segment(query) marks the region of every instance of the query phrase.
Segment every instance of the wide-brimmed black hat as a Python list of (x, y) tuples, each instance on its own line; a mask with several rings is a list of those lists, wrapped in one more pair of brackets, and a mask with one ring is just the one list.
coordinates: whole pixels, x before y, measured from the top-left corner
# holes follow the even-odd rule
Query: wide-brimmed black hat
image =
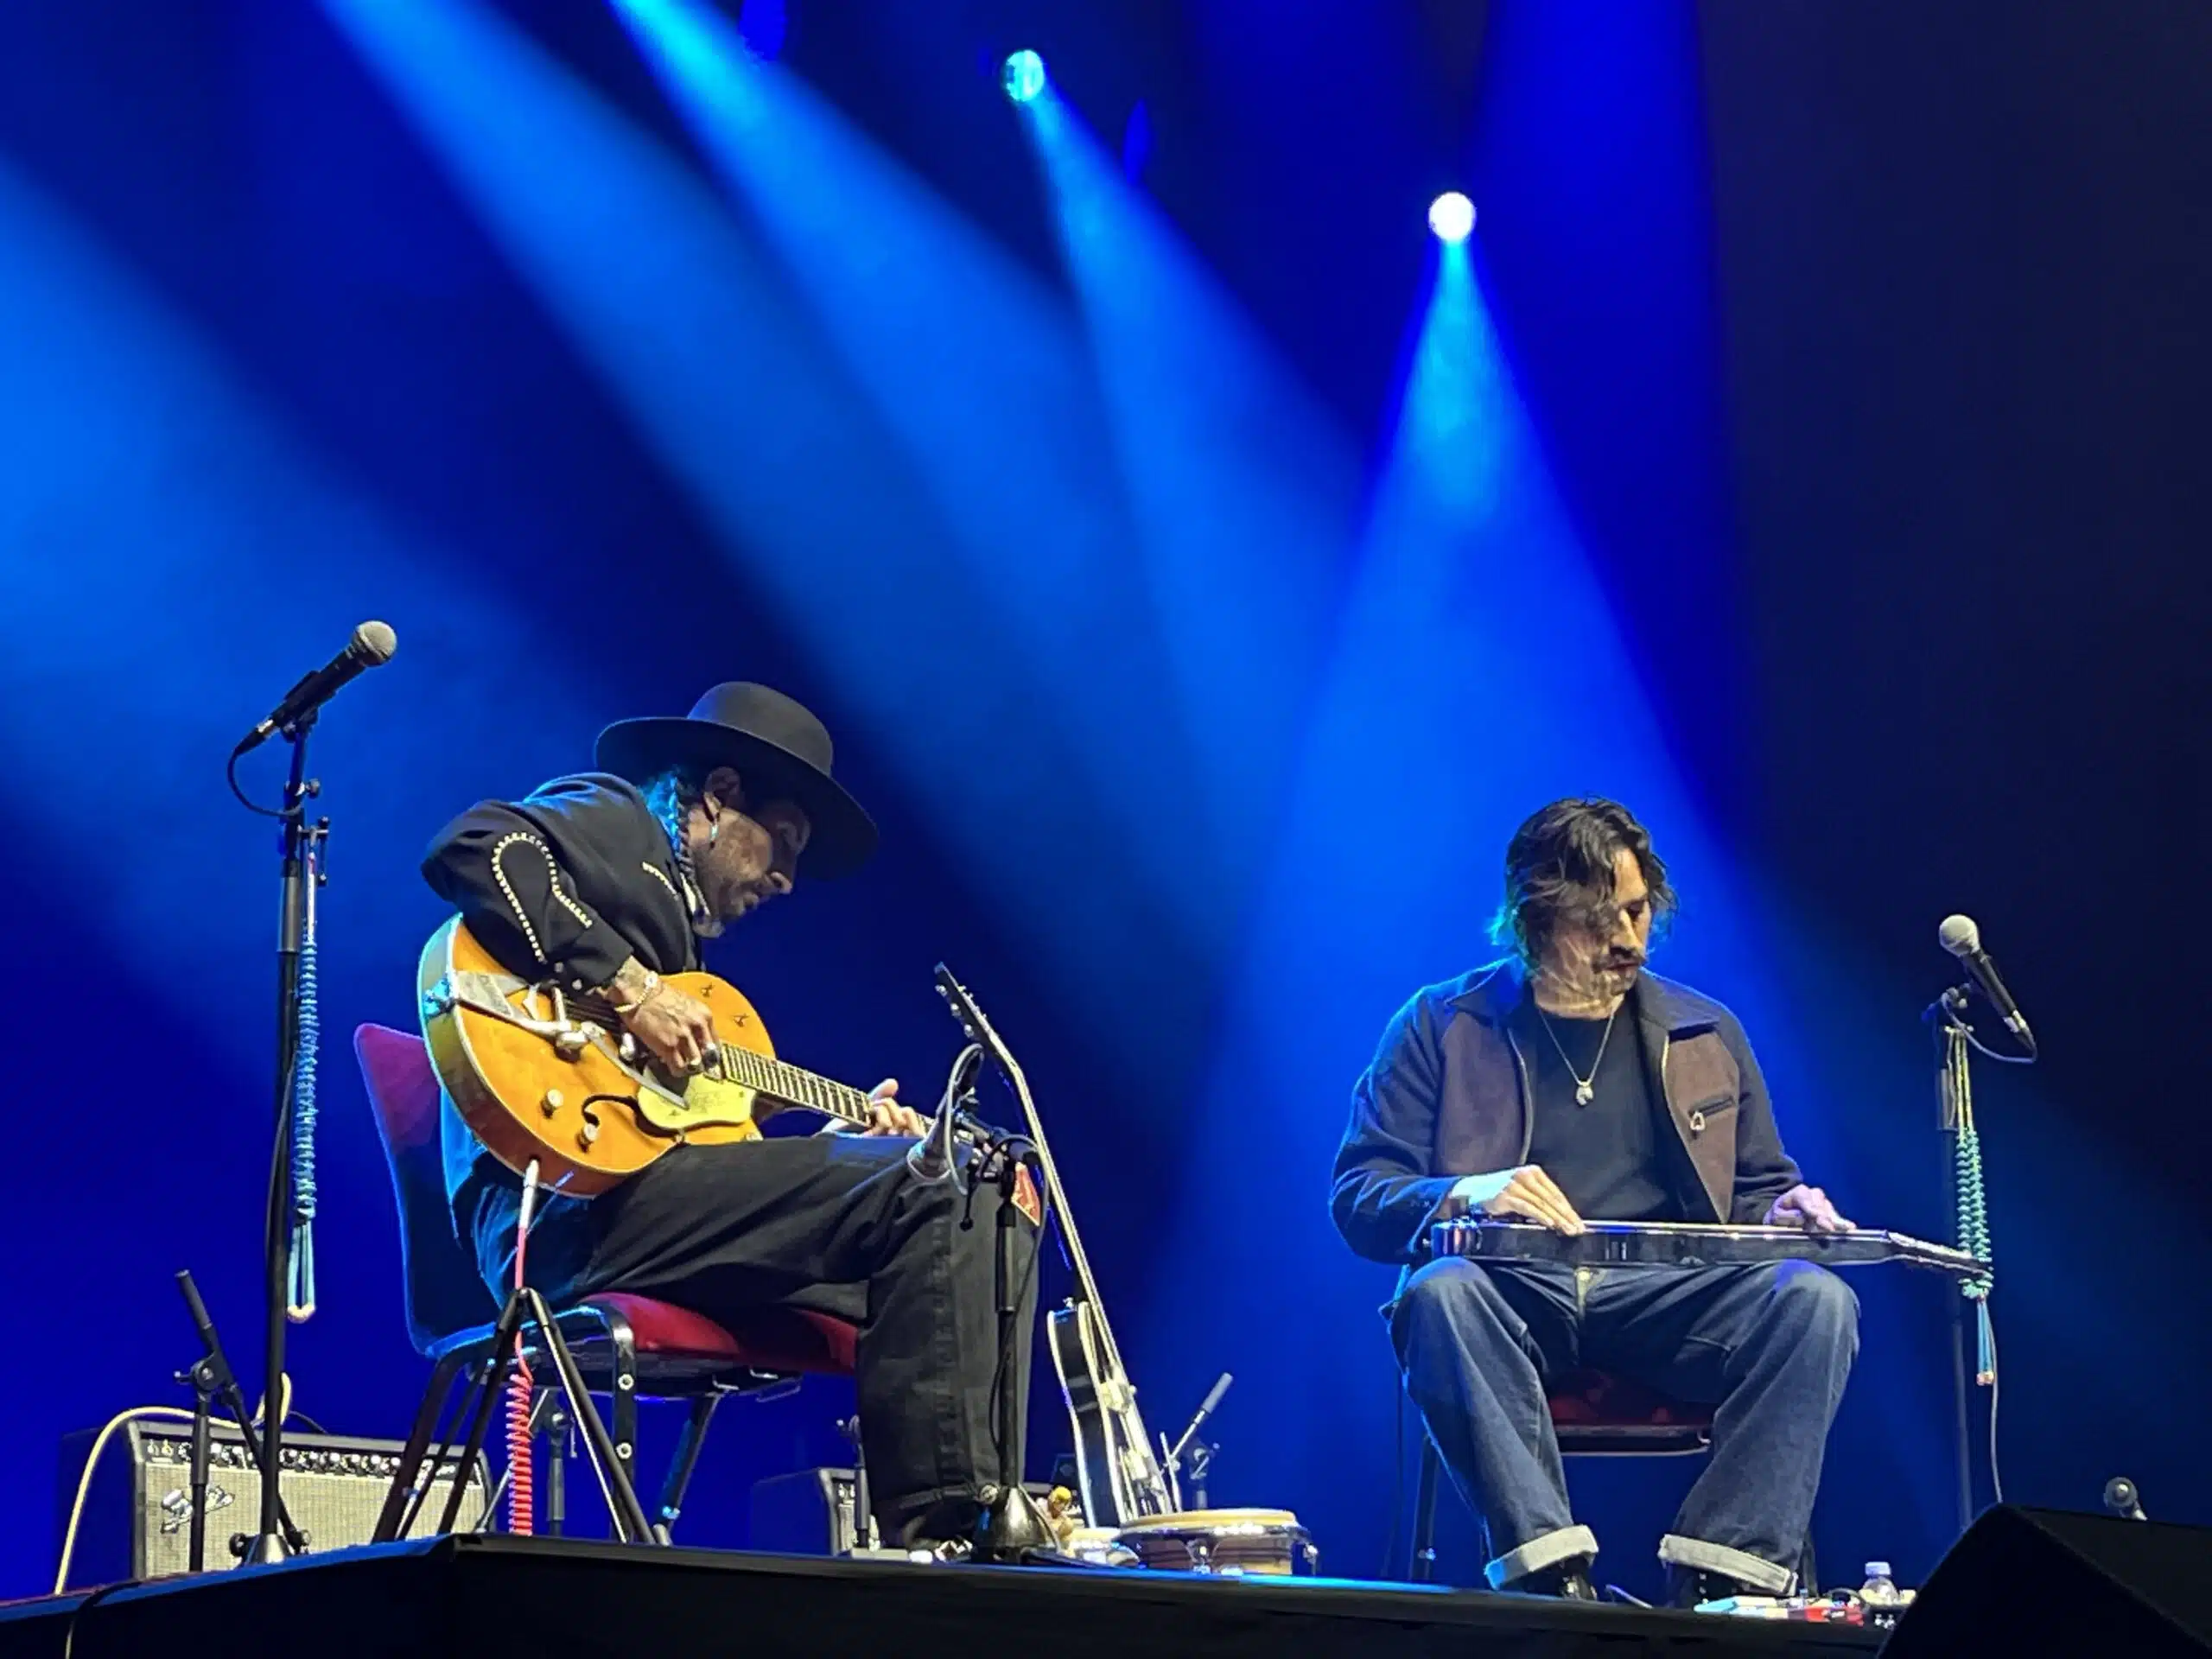
[(808, 878), (829, 878), (851, 873), (872, 855), (878, 839), (876, 825), (831, 773), (832, 742), (823, 723), (803, 705), (769, 687), (736, 681), (715, 686), (700, 699), (688, 717), (643, 717), (616, 721), (601, 732), (594, 746), (598, 767), (640, 784), (675, 766), (705, 772), (725, 766), (740, 772), (747, 801), (758, 805), (780, 798), (792, 800), (808, 813), (812, 830), (798, 868)]

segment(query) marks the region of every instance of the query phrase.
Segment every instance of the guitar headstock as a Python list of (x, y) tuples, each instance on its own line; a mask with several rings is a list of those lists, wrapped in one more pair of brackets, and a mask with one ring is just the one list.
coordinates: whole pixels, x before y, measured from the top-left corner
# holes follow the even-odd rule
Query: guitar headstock
[(971, 1042), (980, 1044), (996, 1063), (1004, 1067), (1012, 1067), (1012, 1058), (1002, 1040), (998, 1037), (970, 991), (941, 963), (934, 969), (937, 989)]

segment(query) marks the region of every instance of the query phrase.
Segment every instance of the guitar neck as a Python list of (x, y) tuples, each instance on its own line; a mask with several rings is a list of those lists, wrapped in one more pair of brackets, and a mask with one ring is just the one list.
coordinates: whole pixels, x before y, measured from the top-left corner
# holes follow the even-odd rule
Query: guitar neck
[(780, 1103), (820, 1112), (865, 1128), (869, 1123), (868, 1096), (861, 1091), (778, 1059), (727, 1044), (715, 1046), (721, 1074), (724, 1078), (768, 1096)]
[[(861, 1091), (779, 1059), (728, 1044), (717, 1043), (713, 1052), (719, 1074), (727, 1080), (768, 1096), (778, 1103), (819, 1112), (864, 1128), (869, 1125), (868, 1097)], [(619, 1034), (622, 1024), (605, 999), (588, 995), (570, 999), (570, 1008)]]

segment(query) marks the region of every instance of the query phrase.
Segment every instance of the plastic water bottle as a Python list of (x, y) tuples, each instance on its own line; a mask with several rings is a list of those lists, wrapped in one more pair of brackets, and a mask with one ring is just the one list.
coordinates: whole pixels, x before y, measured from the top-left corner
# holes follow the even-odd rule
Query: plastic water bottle
[(1903, 1605), (1898, 1590), (1891, 1576), (1891, 1565), (1885, 1561), (1871, 1561), (1866, 1564), (1866, 1580), (1859, 1593), (1866, 1624), (1884, 1630), (1894, 1628)]

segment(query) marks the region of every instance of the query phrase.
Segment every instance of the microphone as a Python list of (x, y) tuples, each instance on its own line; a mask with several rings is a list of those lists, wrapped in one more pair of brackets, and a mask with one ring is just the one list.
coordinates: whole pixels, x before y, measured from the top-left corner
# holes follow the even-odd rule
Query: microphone
[(2147, 1517), (2139, 1503), (2139, 1495), (2134, 1483), (2124, 1477), (2115, 1477), (2107, 1483), (2103, 1494), (2103, 1501), (2107, 1510), (2120, 1518), (2144, 1522)]
[(1233, 1382), (1233, 1374), (1224, 1372), (1205, 1397), (1180, 1437), (1168, 1451), (1167, 1460), (1174, 1463), (1206, 1419), (1215, 1411)]
[(968, 1090), (983, 1054), (979, 1046), (971, 1045), (963, 1052), (953, 1065), (930, 1134), (910, 1148), (905, 1161), (914, 1179), (923, 1185), (935, 1185), (950, 1177), (955, 1170), (955, 1138), (961, 1114), (958, 1103)]
[(1955, 913), (1946, 918), (1940, 925), (1939, 939), (1942, 948), (1962, 962), (1982, 993), (2002, 1018), (2004, 1024), (2031, 1054), (2037, 1046), (2028, 1025), (2001, 978), (1993, 960), (1982, 949), (1978, 925), (1971, 917)]
[(396, 651), (396, 635), (390, 625), (378, 620), (359, 624), (346, 646), (328, 663), (302, 678), (285, 696), (274, 710), (240, 741), (233, 752), (233, 759), (259, 747), (270, 736), (316, 711), (350, 681), (366, 670), (391, 660)]

